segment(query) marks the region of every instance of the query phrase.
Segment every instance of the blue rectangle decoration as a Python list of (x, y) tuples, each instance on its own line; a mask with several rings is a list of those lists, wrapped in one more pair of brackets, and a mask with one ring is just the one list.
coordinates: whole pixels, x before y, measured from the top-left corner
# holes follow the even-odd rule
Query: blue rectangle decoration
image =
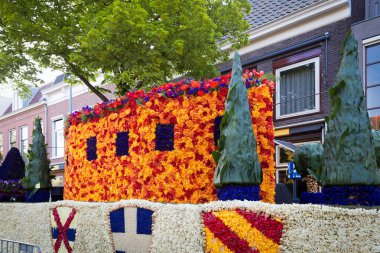
[(123, 208), (110, 212), (110, 220), (111, 230), (113, 233), (118, 232), (125, 233), (125, 223), (124, 212), (124, 208)]
[(152, 233), (152, 219), (153, 211), (148, 209), (141, 208), (137, 208), (137, 229), (136, 233), (139, 234), (144, 234), (151, 235)]
[(87, 160), (90, 161), (95, 160), (97, 159), (97, 155), (96, 151), (97, 147), (96, 148), (97, 143), (97, 139), (96, 137), (92, 137), (87, 139), (87, 147), (86, 151), (87, 155)]
[[(75, 241), (76, 231), (76, 229), (68, 228), (66, 232), (66, 234), (68, 241), (73, 241), (71, 242)], [(54, 227), (52, 227), (51, 230), (52, 235), (52, 239), (58, 239), (58, 235), (59, 233), (58, 228)]]
[(161, 151), (169, 151), (174, 150), (174, 125), (172, 124), (157, 124), (156, 127), (155, 132), (156, 138), (155, 149)]
[(214, 121), (214, 142), (215, 146), (218, 146), (218, 142), (220, 138), (220, 125), (223, 117), (221, 116), (217, 116)]
[(129, 143), (128, 145), (129, 137), (129, 132), (127, 131), (125, 132), (121, 132), (117, 133), (116, 142), (116, 156), (124, 156), (129, 154)]

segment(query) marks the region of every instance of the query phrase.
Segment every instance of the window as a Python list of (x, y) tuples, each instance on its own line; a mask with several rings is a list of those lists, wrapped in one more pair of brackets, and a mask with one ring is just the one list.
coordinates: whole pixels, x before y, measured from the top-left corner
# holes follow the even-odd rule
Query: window
[(15, 129), (11, 129), (10, 131), (9, 129), (9, 149), (13, 148), (11, 147), (16, 147), (16, 131)]
[(52, 145), (52, 156), (55, 157), (63, 157), (64, 153), (64, 133), (63, 124), (63, 120), (62, 118), (53, 121), (53, 125), (52, 130), (53, 130), (52, 137), (53, 138)]
[(277, 84), (276, 91), (276, 118), (283, 118), (318, 112), (320, 103), (319, 98), (319, 90), (320, 66), (319, 57), (301, 62), (277, 69), (276, 72)]
[(20, 150), (21, 156), (25, 159), (27, 157), (28, 145), (28, 126), (24, 126), (20, 127)]
[(293, 161), (293, 152), (289, 150), (277, 145), (276, 148), (276, 167), (287, 167), (289, 162)]
[(288, 180), (287, 175), (287, 169), (282, 168), (280, 169), (276, 169), (276, 184), (281, 183), (285, 184), (287, 181)]
[(380, 129), (380, 98), (379, 100), (380, 94), (380, 42), (378, 44), (367, 46), (365, 50), (366, 55), (365, 62), (365, 73), (366, 93), (368, 113), (370, 118), (371, 126), (376, 129)]
[(379, 16), (380, 16), (380, 0), (366, 0), (366, 15), (367, 19), (372, 18)]

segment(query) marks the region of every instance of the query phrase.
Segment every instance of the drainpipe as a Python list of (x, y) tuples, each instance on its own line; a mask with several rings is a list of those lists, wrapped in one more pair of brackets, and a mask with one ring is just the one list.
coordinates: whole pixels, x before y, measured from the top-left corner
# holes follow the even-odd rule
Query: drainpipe
[(48, 142), (48, 108), (46, 99), (44, 97), (43, 104), (45, 109), (44, 112), (45, 116), (44, 114), (45, 121), (44, 128), (45, 140), (45, 144), (49, 143)]

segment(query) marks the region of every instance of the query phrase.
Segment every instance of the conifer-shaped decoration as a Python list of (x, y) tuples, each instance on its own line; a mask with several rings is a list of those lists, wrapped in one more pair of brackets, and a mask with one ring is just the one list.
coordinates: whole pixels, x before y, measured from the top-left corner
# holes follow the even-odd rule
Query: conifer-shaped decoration
[[(41, 122), (41, 118), (37, 117), (34, 123), (34, 128), (32, 136), (32, 143), (28, 152), (28, 156), (29, 162), (26, 167), (25, 176), (22, 180), (23, 185), (25, 189), (29, 191), (29, 197), (33, 197), (34, 193), (45, 193), (44, 196), (51, 189), (50, 172), (49, 165), (50, 167), (50, 161), (47, 156), (46, 146), (45, 142), (45, 138), (42, 133)], [(43, 201), (39, 197), (38, 200)]]
[(218, 143), (218, 150), (213, 152), (214, 159), (217, 164), (214, 179), (214, 183), (217, 188), (218, 197), (220, 200), (237, 199), (259, 200), (259, 195), (260, 185), (262, 181), (262, 171), (257, 152), (257, 145), (252, 126), (252, 121), (247, 93), (247, 89), (242, 78), (242, 68), (239, 55), (235, 52), (233, 63), (232, 77), (230, 83), (225, 107), (225, 111), (220, 126), (220, 139)]
[(337, 75), (335, 87), (330, 89), (331, 112), (327, 122), (328, 129), (324, 144), (323, 159), (323, 166), (319, 180), (323, 186), (340, 185), (380, 185), (380, 172), (377, 167), (375, 154), (374, 141), (371, 131), (371, 127), (366, 107), (366, 102), (359, 72), (357, 43), (353, 35), (348, 35), (344, 44), (344, 49), (343, 58), (340, 69)]
[(7, 154), (4, 160), (4, 161), (0, 167), (0, 180), (19, 180), (25, 176), (25, 163), (21, 155), (19, 150), (15, 147), (12, 147)]

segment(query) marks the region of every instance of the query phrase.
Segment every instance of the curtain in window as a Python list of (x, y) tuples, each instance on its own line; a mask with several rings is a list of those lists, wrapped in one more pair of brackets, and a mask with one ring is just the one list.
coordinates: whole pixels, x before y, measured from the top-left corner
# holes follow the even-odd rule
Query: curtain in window
[(366, 18), (371, 18), (376, 17), (380, 15), (380, 0), (366, 0), (368, 1), (367, 5), (368, 11), (367, 9), (368, 17)]
[(280, 115), (284, 115), (296, 113), (305, 111), (315, 109), (315, 63), (312, 63), (292, 69), (280, 72)]

